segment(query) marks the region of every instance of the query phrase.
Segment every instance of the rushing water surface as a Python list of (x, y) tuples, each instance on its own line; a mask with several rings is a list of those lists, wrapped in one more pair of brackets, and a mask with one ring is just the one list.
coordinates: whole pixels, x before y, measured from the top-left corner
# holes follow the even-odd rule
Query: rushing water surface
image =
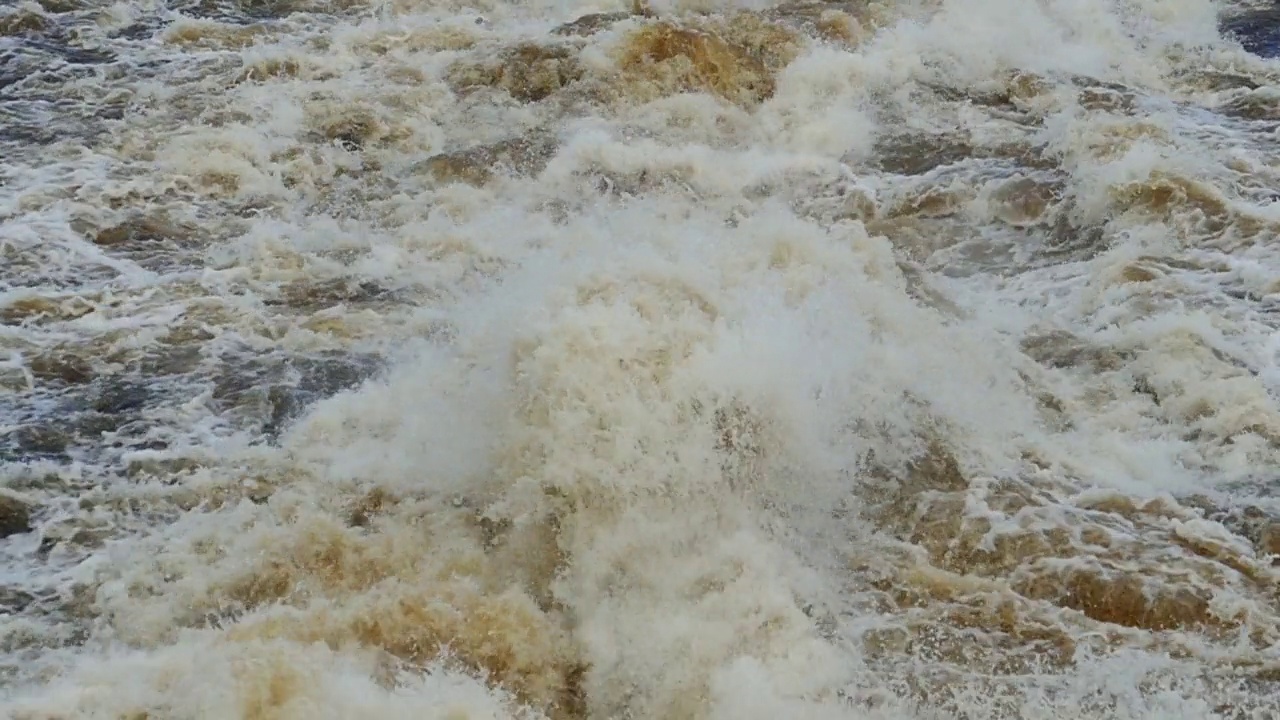
[(0, 717), (25, 720), (468, 718), (1185, 720), (1273, 718), (1280, 694), (1280, 67), (1276, 7), (1191, 0), (627, 1), (530, 0), (21, 0), (0, 10)]

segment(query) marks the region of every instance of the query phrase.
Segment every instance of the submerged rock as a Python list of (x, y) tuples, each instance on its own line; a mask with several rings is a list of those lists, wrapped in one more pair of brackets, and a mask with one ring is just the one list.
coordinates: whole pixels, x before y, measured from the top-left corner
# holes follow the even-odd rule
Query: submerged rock
[(29, 368), (35, 380), (56, 385), (81, 385), (92, 380), (94, 374), (92, 364), (88, 359), (76, 355), (68, 348), (55, 348), (30, 359)]
[(506, 170), (516, 174), (533, 175), (544, 169), (557, 150), (556, 138), (544, 134), (534, 133), (529, 135), (453, 152), (436, 155), (423, 162), (415, 169), (424, 172), (440, 183), (460, 182), (475, 185), (482, 185), (490, 180), (497, 171)]
[(773, 96), (776, 76), (798, 53), (798, 36), (787, 28), (744, 13), (721, 26), (709, 24), (701, 26), (662, 21), (643, 25), (627, 35), (618, 55), (618, 64), (631, 86), (628, 94), (633, 102), (684, 92), (706, 92), (742, 106), (755, 106)]
[(20, 459), (35, 457), (62, 457), (65, 453), (68, 445), (69, 439), (66, 433), (49, 423), (34, 423), (17, 429), (13, 434), (14, 448)]
[(26, 10), (19, 10), (5, 15), (0, 15), (0, 36), (15, 36), (41, 33), (49, 29), (51, 23), (40, 14)]
[(31, 517), (32, 507), (30, 503), (14, 495), (0, 491), (0, 538), (6, 538), (12, 535), (28, 533), (32, 530)]
[(1273, 565), (1280, 563), (1280, 521), (1276, 520), (1272, 520), (1263, 528), (1259, 534), (1259, 538), (1256, 543), (1259, 552), (1271, 556)]
[(496, 57), (480, 62), (461, 62), (450, 68), (447, 79), (454, 91), (463, 94), (485, 87), (489, 87), (503, 90), (516, 100), (529, 103), (540, 101), (583, 77), (584, 71), (573, 48), (560, 45), (540, 45), (536, 43), (523, 43), (507, 49)]

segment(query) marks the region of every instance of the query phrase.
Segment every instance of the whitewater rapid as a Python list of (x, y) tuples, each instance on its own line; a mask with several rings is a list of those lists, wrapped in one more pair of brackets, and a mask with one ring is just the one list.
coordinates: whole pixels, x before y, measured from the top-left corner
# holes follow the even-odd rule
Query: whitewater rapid
[(1280, 705), (1280, 151), (1280, 61), (1233, 33), (1270, 10), (1198, 0), (950, 0), (910, 2), (506, 2), (499, 0), (39, 0), (0, 9), (0, 717), (28, 720), (463, 718), (1218, 720), (1271, 717)]

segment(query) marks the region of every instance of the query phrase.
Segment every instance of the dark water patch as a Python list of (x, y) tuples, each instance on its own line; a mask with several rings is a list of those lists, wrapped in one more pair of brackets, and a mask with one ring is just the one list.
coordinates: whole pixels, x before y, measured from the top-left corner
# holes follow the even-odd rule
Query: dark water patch
[[(151, 437), (158, 427), (157, 422), (138, 417), (123, 423), (113, 429), (100, 432), (100, 442), (95, 446), (91, 445), (84, 448), (86, 454), (81, 457), (106, 457), (111, 464), (117, 463), (123, 454), (134, 451), (164, 449), (168, 447), (168, 442)], [(107, 416), (116, 419), (124, 416)]]
[(1039, 363), (1048, 367), (1061, 369), (1068, 368), (1084, 368), (1095, 374), (1119, 370), (1134, 357), (1133, 353), (1093, 344), (1068, 332), (1059, 329), (1025, 337), (1020, 344), (1023, 352)]
[(216, 21), (231, 24), (245, 24), (286, 18), (296, 13), (337, 14), (359, 8), (364, 5), (356, 0), (174, 0), (168, 3), (169, 8), (189, 17)]
[(597, 34), (624, 20), (636, 16), (631, 12), (611, 12), (609, 13), (592, 13), (581, 16), (574, 20), (557, 27), (551, 32), (555, 35), (565, 36), (586, 37)]
[(149, 378), (184, 375), (194, 372), (199, 368), (206, 356), (200, 344), (165, 344), (150, 350), (139, 362), (138, 371), (141, 376)]
[(1218, 105), (1215, 110), (1225, 116), (1252, 121), (1273, 121), (1280, 120), (1280, 94), (1266, 88), (1258, 88), (1235, 96)]
[(111, 37), (124, 40), (136, 41), (147, 40), (155, 36), (158, 32), (156, 24), (141, 23), (137, 23), (111, 33)]
[(112, 225), (99, 227), (80, 222), (73, 223), (73, 228), (89, 241), (100, 248), (109, 256), (127, 260), (145, 269), (157, 272), (173, 271), (199, 265), (199, 255), (207, 245), (209, 239), (199, 226), (191, 222), (174, 219), (164, 212), (155, 210), (136, 210)]
[(1012, 119), (1029, 127), (1039, 127), (1044, 120), (1039, 114), (1028, 111), (1028, 101), (1048, 91), (1054, 83), (1034, 73), (1019, 70), (1008, 73), (999, 87), (995, 89), (984, 89), (956, 87), (934, 82), (922, 82), (917, 85), (921, 103), (945, 102), (985, 108), (1006, 119)]
[(128, 69), (119, 67), (115, 53), (104, 49), (84, 46), (76, 34), (59, 27), (37, 38), (0, 38), (0, 142), (6, 159), (27, 157), (31, 146), (43, 146), (67, 139), (89, 142), (100, 135), (108, 122), (123, 117), (126, 95), (110, 92), (127, 84)]
[(100, 65), (114, 62), (117, 58), (116, 54), (106, 49), (78, 46), (74, 35), (59, 33), (24, 42), (24, 47), (31, 51), (37, 51), (45, 53), (47, 58), (53, 58), (70, 65)]
[(122, 452), (145, 447), (148, 435), (158, 423), (148, 417), (165, 407), (175, 408), (199, 392), (190, 379), (163, 383), (164, 392), (159, 392), (153, 380), (119, 374), (93, 377), (88, 361), (63, 361), (54, 365), (45, 365), (43, 379), (32, 369), (36, 386), (22, 393), (9, 395), (0, 402), (0, 416), (13, 426), (12, 430), (0, 436), (0, 463), (28, 463), (33, 461), (80, 462), (110, 465)]
[(885, 137), (876, 144), (876, 167), (884, 172), (902, 175), (923, 175), (935, 169), (958, 163), (974, 156), (975, 148), (965, 139), (952, 136), (933, 136), (912, 135)]
[(1225, 503), (1220, 500), (1215, 500), (1203, 495), (1194, 495), (1179, 499), (1183, 504), (1200, 510), (1206, 519), (1220, 523), (1234, 534), (1248, 540), (1259, 555), (1273, 555), (1272, 564), (1280, 565), (1280, 513), (1273, 509), (1267, 509), (1253, 503)]
[(94, 411), (80, 413), (72, 418), (70, 426), (75, 436), (92, 442), (100, 439), (103, 434), (116, 432), (131, 421), (127, 418), (117, 415), (106, 414)]
[(87, 3), (83, 0), (37, 0), (37, 3), (47, 12), (53, 14), (60, 14), (71, 13), (80, 10), (85, 9)]
[(20, 50), (25, 54), (41, 56), (43, 70), (60, 64), (79, 65), (98, 65), (115, 61), (116, 54), (104, 48), (95, 47), (82, 28), (74, 27), (79, 17), (73, 14), (61, 15), (57, 14), (49, 15), (23, 10), (0, 15), (0, 47), (10, 50)]
[[(0, 91), (5, 91), (30, 78), (41, 70), (40, 58), (17, 47), (5, 47), (0, 43)], [(0, 94), (0, 100), (9, 99), (7, 94)]]
[(0, 107), (0, 143), (4, 157), (12, 161), (19, 161), (30, 156), (30, 148), (51, 145), (67, 139), (89, 144), (108, 132), (108, 122), (123, 119), (127, 106), (120, 102), (90, 104), (74, 99), (59, 99), (54, 101), (12, 102)]
[(7, 613), (12, 614), (21, 612), (34, 603), (36, 598), (30, 593), (15, 587), (5, 586), (0, 586), (0, 613)]
[(545, 168), (557, 151), (558, 145), (554, 137), (541, 132), (535, 132), (519, 137), (453, 152), (438, 154), (415, 166), (413, 172), (427, 174), (440, 183), (461, 182), (474, 185), (483, 185), (497, 173), (505, 170), (514, 174), (535, 175)]
[(994, 161), (1006, 166), (1012, 171), (1045, 170), (1057, 167), (1056, 161), (1044, 154), (1042, 147), (1016, 142), (993, 146), (976, 145), (961, 134), (900, 134), (882, 137), (875, 146), (874, 167), (883, 172), (900, 175), (917, 176), (964, 163), (971, 160)]
[(139, 409), (147, 405), (150, 394), (148, 386), (139, 381), (135, 382), (127, 380), (119, 381), (112, 379), (107, 379), (100, 383), (96, 384), (90, 402), (91, 409), (97, 412), (110, 415), (120, 415), (126, 412)]
[(1218, 92), (1233, 90), (1255, 90), (1263, 85), (1258, 80), (1243, 74), (1227, 72), (1204, 68), (1183, 69), (1175, 75), (1181, 80), (1201, 89)]
[(54, 123), (53, 117), (58, 114), (55, 102), (38, 101), (21, 105), (15, 103), (0, 109), (5, 124), (1, 139), (29, 144), (44, 144), (55, 141), (58, 135), (50, 125)]
[[(94, 304), (88, 300), (74, 296), (64, 297), (38, 295), (30, 297), (15, 299), (0, 307), (0, 325), (21, 326), (28, 326), (51, 322), (58, 322), (77, 318), (94, 311)], [(8, 289), (11, 285), (0, 281), (0, 288)]]
[(43, 528), (40, 543), (36, 552), (37, 557), (47, 560), (56, 549), (69, 554), (79, 551), (96, 549), (102, 546), (110, 533), (110, 527), (83, 527), (81, 521), (70, 520), (62, 523), (52, 524)]
[(90, 361), (71, 352), (65, 348), (54, 348), (36, 355), (28, 361), (28, 367), (37, 382), (55, 387), (64, 387), (85, 384), (93, 378), (93, 367)]
[(212, 398), (224, 414), (261, 432), (267, 440), (273, 440), (311, 405), (324, 398), (355, 387), (380, 371), (384, 361), (379, 355), (328, 352), (313, 356), (284, 357), (273, 355), (258, 358), (247, 364), (224, 366), (214, 383)]
[(1081, 107), (1087, 110), (1129, 115), (1133, 115), (1137, 108), (1137, 95), (1131, 92), (1103, 87), (1086, 87), (1080, 91), (1077, 97)]
[(232, 25), (245, 25), (260, 22), (263, 18), (253, 16), (244, 12), (238, 8), (233, 0), (186, 0), (169, 3), (170, 8), (187, 17), (200, 20), (209, 20)]
[(1227, 17), (1219, 22), (1220, 30), (1224, 36), (1232, 37), (1251, 53), (1267, 58), (1280, 56), (1280, 7), (1274, 6), (1268, 8), (1255, 10)]
[(265, 299), (265, 304), (270, 307), (283, 307), (300, 312), (313, 312), (339, 305), (352, 305), (394, 299), (395, 292), (372, 281), (349, 278), (338, 278), (332, 280), (317, 282), (298, 282), (284, 285), (278, 290), (276, 296)]
[(1110, 243), (1106, 228), (1100, 225), (1081, 225), (1071, 219), (1070, 208), (1065, 208), (1058, 212), (1044, 239), (1032, 267), (1046, 267), (1060, 262), (1079, 261), (1090, 259), (1109, 249)]
[[(118, 271), (101, 265), (88, 265), (80, 267), (54, 267), (46, 256), (38, 256), (34, 253), (27, 253), (26, 257), (19, 256), (7, 268), (0, 255), (0, 292), (17, 289), (32, 290), (49, 293), (56, 293), (60, 291), (75, 291), (86, 287), (105, 284), (119, 277)], [(58, 321), (67, 318), (61, 309), (40, 308), (28, 313), (23, 305), (10, 304), (0, 307), (0, 324), (15, 325), (33, 321), (37, 324)], [(55, 247), (49, 252), (57, 252)]]
[(90, 349), (60, 348), (58, 352), (47, 352), (28, 363), (35, 385), (0, 397), (0, 413), (10, 428), (0, 434), (0, 463), (79, 462), (127, 471), (122, 464), (125, 454), (142, 450), (164, 450), (184, 440), (192, 430), (173, 423), (182, 405), (207, 393), (208, 408), (217, 418), (216, 426), (226, 431), (244, 431), (269, 443), (317, 401), (359, 385), (383, 369), (383, 357), (373, 353), (330, 351), (304, 355), (272, 351), (254, 351), (243, 347), (215, 349), (208, 341), (194, 335), (187, 343), (161, 343), (151, 351), (125, 363), (124, 370), (102, 374), (84, 356)]

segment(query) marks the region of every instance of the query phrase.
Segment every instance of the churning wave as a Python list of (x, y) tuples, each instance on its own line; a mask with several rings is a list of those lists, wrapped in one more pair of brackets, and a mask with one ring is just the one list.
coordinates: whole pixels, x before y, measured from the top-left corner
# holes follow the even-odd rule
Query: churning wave
[(487, 718), (1243, 719), (1268, 717), (1280, 701), (1280, 260), (1279, 79), (1273, 5), (1229, 6), (1207, 0), (997, 0), (839, 1), (41, 0), (0, 9), (0, 714), (20, 720)]

